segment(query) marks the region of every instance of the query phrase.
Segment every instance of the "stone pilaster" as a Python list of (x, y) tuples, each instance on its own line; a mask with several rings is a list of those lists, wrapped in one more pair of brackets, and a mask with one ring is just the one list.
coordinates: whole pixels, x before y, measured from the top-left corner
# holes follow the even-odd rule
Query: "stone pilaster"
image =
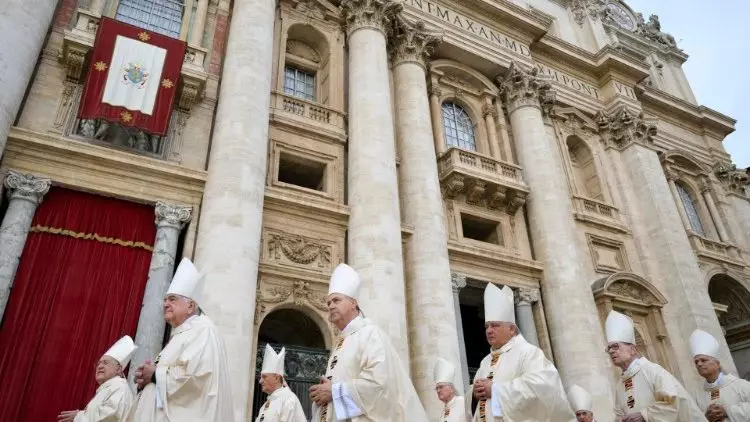
[(514, 296), (517, 325), (521, 333), (528, 342), (538, 347), (539, 346), (538, 335), (534, 319), (532, 305), (540, 300), (540, 293), (539, 289), (522, 287), (517, 289)]
[(226, 344), (228, 363), (233, 369), (231, 381), (235, 408), (235, 420), (246, 420), (250, 387), (255, 378), (252, 363), (254, 309), (260, 252), (268, 141), (269, 113), (272, 71), (273, 42), (276, 2), (264, 0), (234, 0), (233, 5), (232, 20), (228, 38), (208, 166), (208, 172), (200, 218), (195, 257), (196, 265), (206, 278), (200, 305), (217, 326)]
[(722, 216), (719, 212), (713, 197), (711, 183), (707, 178), (702, 178), (700, 182), (700, 190), (709, 211), (710, 215), (721, 241), (727, 243), (733, 243), (726, 230)]
[[(455, 320), (447, 239), (447, 231), (442, 196), (438, 177), (425, 72), (425, 61), (441, 38), (426, 31), (423, 21), (412, 23), (398, 16), (392, 28), (391, 49), (395, 90), (395, 108), (398, 154), (401, 159), (399, 170), (404, 223), (414, 227), (414, 232), (405, 242), (405, 268), (412, 380), (424, 406), (435, 420), (443, 409), (435, 393), (432, 369), (438, 356), (458, 364), (460, 359)], [(463, 379), (459, 376), (454, 382), (460, 386)]]
[(361, 291), (360, 303), (365, 314), (372, 318), (389, 336), (399, 356), (408, 367), (409, 358), (406, 319), (406, 308), (400, 213), (395, 154), (395, 140), (385, 30), (401, 7), (400, 3), (388, 0), (346, 0), (341, 3), (347, 20), (349, 102), (348, 204), (350, 208), (348, 243), (349, 263), (357, 270), (364, 281)]
[[(154, 360), (161, 349), (165, 327), (165, 323), (163, 315), (163, 300), (173, 275), (180, 232), (191, 219), (192, 215), (192, 207), (161, 202), (157, 202), (155, 206), (155, 222), (157, 226), (156, 237), (141, 309), (135, 340), (138, 347), (132, 360), (136, 366), (148, 359)], [(132, 384), (134, 377), (135, 371), (130, 371), (129, 378)]]
[(455, 319), (456, 328), (458, 337), (460, 358), (461, 380), (461, 386), (465, 389), (462, 391), (468, 391), (468, 388), (472, 380), (468, 378), (469, 371), (462, 320), (460, 309), (460, 298), (459, 296), (461, 289), (465, 288), (467, 284), (465, 276), (460, 274), (452, 273), (451, 278)]
[(693, 232), (692, 226), (691, 226), (686, 212), (680, 198), (675, 181), (680, 177), (674, 170), (667, 168), (664, 173), (667, 180), (669, 186), (670, 192), (674, 201), (677, 206), (678, 212), (682, 223), (685, 230), (691, 233)]
[(2, 78), (0, 78), (0, 140), (0, 158), (2, 155), (6, 144), (9, 129), (16, 117), (41, 50), (51, 22), (58, 0), (8, 0), (3, 2), (0, 17), (0, 62), (2, 69)]
[(532, 241), (536, 254), (544, 265), (543, 295), (549, 321), (552, 345), (556, 355), (556, 363), (566, 385), (579, 384), (592, 393), (595, 403), (594, 414), (605, 414), (611, 411), (613, 404), (610, 394), (610, 368), (603, 350), (605, 342), (593, 296), (590, 289), (591, 276), (586, 267), (587, 257), (581, 249), (574, 222), (569, 189), (556, 142), (547, 132), (543, 119), (541, 102), (550, 98), (549, 84), (538, 75), (537, 69), (528, 70), (513, 62), (506, 75), (498, 81), (507, 107), (512, 132), (524, 178), (531, 190), (526, 204), (532, 224), (530, 228)]
[(4, 313), (19, 262), (36, 209), (49, 189), (51, 184), (50, 179), (39, 177), (10, 170), (4, 181), (5, 191), (9, 198), (8, 208), (0, 226), (0, 322)]

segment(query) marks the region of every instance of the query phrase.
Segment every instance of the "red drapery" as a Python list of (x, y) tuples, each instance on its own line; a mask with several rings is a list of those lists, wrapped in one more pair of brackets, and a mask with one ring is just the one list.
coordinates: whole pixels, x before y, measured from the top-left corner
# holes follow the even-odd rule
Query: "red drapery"
[(153, 209), (148, 206), (53, 187), (37, 211), (23, 253), (0, 330), (0, 421), (18, 421), (43, 422), (56, 421), (57, 414), (64, 410), (82, 409), (95, 392), (94, 365), (111, 344), (123, 335), (135, 334), (151, 257), (150, 247), (155, 239)]

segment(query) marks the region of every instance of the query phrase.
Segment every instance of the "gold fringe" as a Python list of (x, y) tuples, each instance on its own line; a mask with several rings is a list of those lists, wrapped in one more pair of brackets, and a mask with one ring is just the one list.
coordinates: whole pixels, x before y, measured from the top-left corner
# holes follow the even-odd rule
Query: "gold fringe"
[(153, 248), (152, 246), (142, 242), (138, 242), (128, 241), (111, 237), (107, 237), (101, 236), (96, 233), (80, 233), (65, 229), (36, 225), (30, 229), (30, 232), (37, 233), (47, 233), (59, 235), (68, 236), (79, 239), (90, 240), (95, 240), (103, 243), (114, 244), (126, 247), (141, 248), (151, 252), (153, 252)]

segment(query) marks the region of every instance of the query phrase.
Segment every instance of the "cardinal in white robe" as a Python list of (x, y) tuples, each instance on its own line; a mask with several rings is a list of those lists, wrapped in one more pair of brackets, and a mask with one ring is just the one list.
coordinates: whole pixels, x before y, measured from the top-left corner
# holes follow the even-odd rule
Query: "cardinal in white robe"
[(632, 319), (616, 311), (610, 311), (605, 324), (606, 335), (608, 343), (607, 352), (613, 364), (623, 371), (616, 385), (616, 404), (615, 413), (617, 422), (695, 422), (700, 421), (705, 422), (705, 418), (693, 399), (678, 380), (661, 366), (648, 360), (644, 357), (640, 357), (635, 345), (635, 331)]
[(596, 422), (593, 413), (593, 400), (591, 395), (586, 390), (579, 386), (574, 384), (568, 389), (568, 398), (569, 402), (578, 422)]
[(255, 422), (308, 422), (298, 398), (289, 388), (284, 379), (284, 365), (286, 352), (284, 348), (277, 354), (270, 345), (266, 344), (262, 364), (259, 383), (264, 393), (268, 394), (267, 400), (261, 408)]
[(484, 292), (485, 328), (487, 339), (491, 347), (491, 353), (483, 359), (473, 381), (473, 394), (479, 401), (472, 419), (476, 422), (523, 422), (527, 421), (546, 422), (570, 422), (576, 420), (568, 402), (557, 370), (539, 348), (527, 342), (519, 333), (515, 321), (514, 299), (512, 290), (506, 286), (502, 290), (490, 282)]
[(733, 422), (750, 421), (750, 383), (731, 374), (723, 373), (719, 359), (719, 342), (710, 334), (701, 330), (695, 330), (690, 339), (690, 345), (691, 351), (697, 371), (705, 380), (704, 388), (696, 394), (698, 405), (709, 422), (721, 422), (728, 421)]
[(230, 382), (224, 344), (216, 328), (209, 318), (201, 313), (198, 303), (202, 276), (188, 259), (183, 259), (178, 267), (164, 299), (164, 318), (172, 326), (171, 338), (152, 364), (149, 360), (137, 368), (135, 377), (140, 393), (126, 420), (132, 422), (222, 422), (234, 420)]
[(464, 397), (458, 395), (454, 384), (455, 376), (455, 366), (450, 362), (442, 358), (438, 358), (433, 369), (433, 375), (436, 385), (436, 391), (439, 399), (444, 405), (441, 413), (435, 422), (468, 422), (470, 419), (467, 414), (467, 408), (465, 402)]
[(353, 422), (427, 422), (428, 418), (404, 367), (385, 333), (370, 320), (361, 316), (357, 301), (360, 287), (360, 278), (354, 269), (345, 264), (340, 264), (331, 276), (327, 301), (329, 319), (341, 332), (333, 347), (325, 375), (318, 384), (310, 388), (310, 396), (313, 403), (312, 422), (331, 422), (345, 420)]
[(123, 421), (133, 401), (133, 395), (124, 375), (124, 371), (137, 347), (135, 345), (131, 337), (126, 335), (120, 339), (106, 351), (97, 364), (95, 374), (96, 381), (99, 386), (94, 396), (83, 411), (76, 410), (62, 412), (58, 417), (58, 422), (116, 422)]

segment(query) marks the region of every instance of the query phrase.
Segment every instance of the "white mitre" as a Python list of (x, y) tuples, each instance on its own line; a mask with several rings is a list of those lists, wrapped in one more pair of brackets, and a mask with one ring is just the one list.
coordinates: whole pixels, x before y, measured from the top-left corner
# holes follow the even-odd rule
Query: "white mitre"
[(359, 296), (359, 292), (361, 281), (356, 271), (351, 267), (341, 262), (336, 268), (331, 276), (329, 286), (328, 295), (339, 293), (357, 300)]
[(259, 372), (262, 374), (277, 374), (283, 376), (285, 375), (284, 369), (285, 353), (285, 348), (282, 347), (281, 351), (277, 354), (270, 345), (266, 344), (264, 354), (261, 371)]
[(435, 364), (433, 369), (433, 373), (434, 381), (436, 385), (447, 383), (454, 384), (455, 369), (454, 365), (447, 360), (442, 358), (438, 358)]
[(175, 273), (171, 283), (165, 295), (176, 294), (191, 299), (199, 304), (200, 284), (203, 279), (203, 275), (199, 273), (197, 269), (189, 259), (183, 258), (178, 267)]
[(636, 343), (635, 338), (634, 325), (631, 318), (623, 314), (613, 310), (608, 315), (605, 324), (606, 337), (608, 343), (625, 343), (634, 344)]
[(574, 385), (569, 388), (568, 393), (568, 399), (574, 412), (580, 411), (578, 410), (592, 411), (592, 405), (593, 403), (591, 395), (584, 389), (578, 385)]
[(700, 355), (704, 355), (719, 359), (719, 344), (715, 338), (710, 334), (701, 330), (695, 330), (692, 334), (689, 341), (690, 345), (690, 349), (693, 357)]
[(507, 322), (515, 324), (515, 317), (514, 298), (512, 290), (506, 286), (500, 289), (492, 283), (488, 283), (484, 292), (484, 300), (485, 322)]
[(127, 366), (137, 347), (131, 337), (126, 335), (120, 339), (105, 352), (103, 356), (107, 356), (111, 357), (119, 362), (123, 369)]

